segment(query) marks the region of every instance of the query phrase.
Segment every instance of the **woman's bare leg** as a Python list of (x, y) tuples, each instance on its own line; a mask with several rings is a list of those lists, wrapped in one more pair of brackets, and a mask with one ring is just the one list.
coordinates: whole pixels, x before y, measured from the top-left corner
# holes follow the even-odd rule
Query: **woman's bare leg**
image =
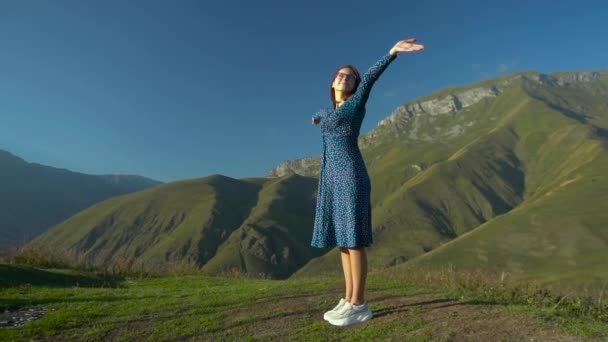
[(353, 292), (353, 280), (351, 272), (351, 258), (349, 254), (349, 248), (340, 248), (341, 253), (341, 257), (343, 269), (345, 280), (345, 294), (344, 299), (350, 303)]
[(350, 271), (352, 282), (352, 294), (350, 302), (353, 304), (358, 305), (362, 304), (365, 300), (364, 294), (367, 274), (367, 257), (365, 247), (360, 247), (356, 248), (348, 248), (348, 255), (350, 258)]

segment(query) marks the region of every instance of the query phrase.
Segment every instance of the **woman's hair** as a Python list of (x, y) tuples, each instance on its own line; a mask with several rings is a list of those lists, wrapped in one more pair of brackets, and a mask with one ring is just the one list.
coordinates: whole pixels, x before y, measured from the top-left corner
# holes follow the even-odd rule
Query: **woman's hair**
[(333, 104), (333, 108), (337, 107), (336, 106), (335, 93), (333, 87), (333, 83), (339, 71), (344, 68), (348, 68), (352, 71), (355, 76), (355, 83), (352, 92), (348, 94), (349, 97), (356, 92), (357, 88), (361, 81), (361, 77), (356, 67), (352, 65), (345, 65), (336, 69), (332, 78), (330, 85), (330, 97)]

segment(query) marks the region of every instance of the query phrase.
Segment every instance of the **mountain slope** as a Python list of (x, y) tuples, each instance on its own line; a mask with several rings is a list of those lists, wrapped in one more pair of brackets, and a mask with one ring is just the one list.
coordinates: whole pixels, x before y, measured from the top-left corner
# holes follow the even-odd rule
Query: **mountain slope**
[(34, 241), (84, 253), (92, 261), (96, 263), (108, 262), (120, 256), (138, 258), (150, 263), (155, 263), (180, 260), (187, 258), (200, 264), (209, 259), (214, 253), (214, 248), (232, 232), (248, 214), (255, 202), (260, 185), (243, 182), (219, 175), (199, 179), (179, 181), (162, 185), (136, 193), (114, 197), (97, 204), (75, 215), (38, 237)]
[[(439, 267), (449, 263), (461, 269), (480, 268), (509, 272), (517, 276), (549, 283), (562, 283), (571, 285), (603, 286), (608, 280), (608, 271), (602, 266), (608, 255), (608, 215), (605, 204), (608, 199), (608, 138), (605, 130), (608, 114), (605, 97), (606, 88), (604, 83), (596, 88), (578, 87), (548, 89), (528, 88), (529, 93), (546, 106), (537, 110), (535, 120), (516, 122), (511, 127), (523, 137), (516, 151), (523, 161), (526, 178), (525, 200), (514, 210), (490, 221), (478, 228), (410, 262), (428, 267)], [(561, 119), (542, 120), (542, 116), (552, 112), (563, 114)], [(529, 124), (537, 124), (536, 130), (526, 130)], [(588, 89), (604, 90), (594, 92)]]
[(301, 242), (310, 230), (314, 200), (316, 180), (296, 175), (275, 180), (260, 179), (238, 180), (218, 175), (203, 178), (174, 182), (136, 193), (111, 198), (73, 216), (34, 240), (43, 244), (84, 254), (92, 262), (99, 265), (125, 258), (162, 268), (171, 262), (190, 262), (210, 273), (221, 273), (235, 269), (251, 273), (260, 273), (277, 277), (286, 277), (316, 254)]
[(6, 151), (0, 150), (0, 209), (0, 246), (24, 242), (29, 240), (52, 226), (95, 203), (110, 197), (141, 190), (155, 186), (162, 183), (139, 176), (119, 175), (89, 175), (28, 162)]
[(264, 274), (282, 278), (288, 276), (312, 258), (322, 255), (322, 251), (310, 247), (311, 234), (313, 219), (317, 181), (307, 177), (294, 175), (270, 181), (259, 193), (259, 201), (243, 224), (232, 234), (226, 243), (221, 246), (215, 258), (202, 268), (206, 272), (215, 273), (235, 269), (252, 274)]

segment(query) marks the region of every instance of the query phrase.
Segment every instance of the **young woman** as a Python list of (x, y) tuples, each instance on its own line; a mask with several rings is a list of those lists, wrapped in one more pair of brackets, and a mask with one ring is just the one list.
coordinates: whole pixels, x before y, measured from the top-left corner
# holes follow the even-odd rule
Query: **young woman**
[(336, 307), (325, 313), (324, 318), (334, 325), (344, 326), (369, 320), (373, 316), (364, 297), (365, 284), (367, 273), (367, 257), (365, 248), (372, 244), (370, 193), (371, 189), (370, 180), (358, 146), (359, 131), (366, 112), (365, 106), (373, 85), (382, 73), (400, 52), (411, 52), (423, 50), (424, 46), (416, 43), (414, 38), (400, 41), (384, 56), (361, 77), (355, 66), (349, 65), (338, 68), (334, 74), (330, 88), (330, 97), (334, 108), (321, 111), (314, 116), (311, 123), (320, 125), (323, 138), (323, 150), (313, 236), (311, 246), (322, 248), (338, 246), (340, 250), (345, 282), (345, 294)]

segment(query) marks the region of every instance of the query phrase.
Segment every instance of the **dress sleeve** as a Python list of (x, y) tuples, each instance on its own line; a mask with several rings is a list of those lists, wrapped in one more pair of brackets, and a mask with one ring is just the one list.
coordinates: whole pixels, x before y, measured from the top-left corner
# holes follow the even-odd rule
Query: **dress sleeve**
[(329, 112), (330, 112), (330, 109), (326, 108), (322, 108), (324, 109), (320, 109), (317, 113), (313, 115), (313, 118), (317, 118), (317, 119), (321, 120), (326, 117)]
[(352, 95), (356, 97), (356, 101), (363, 105), (366, 103), (370, 93), (373, 86), (376, 81), (388, 66), (396, 57), (396, 55), (386, 54), (371, 67), (362, 77), (361, 83), (359, 85), (354, 95)]

